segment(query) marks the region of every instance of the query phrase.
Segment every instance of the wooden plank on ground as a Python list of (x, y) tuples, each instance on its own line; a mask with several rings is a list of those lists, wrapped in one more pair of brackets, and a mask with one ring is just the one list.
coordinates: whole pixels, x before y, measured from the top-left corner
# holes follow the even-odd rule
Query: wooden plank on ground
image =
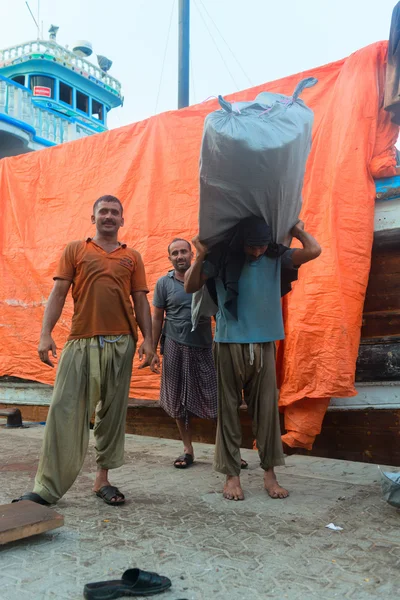
[(64, 517), (50, 508), (28, 500), (10, 504), (0, 505), (0, 545), (42, 533), (60, 527), (64, 525)]

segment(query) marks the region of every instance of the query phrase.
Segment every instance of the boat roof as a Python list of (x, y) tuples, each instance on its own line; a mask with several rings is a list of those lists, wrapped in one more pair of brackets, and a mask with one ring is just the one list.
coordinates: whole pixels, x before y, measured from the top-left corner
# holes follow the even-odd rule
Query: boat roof
[(26, 67), (30, 73), (38, 69), (38, 61), (43, 61), (40, 67), (43, 72), (53, 73), (64, 71), (64, 76), (76, 81), (77, 77), (91, 86), (98, 86), (100, 96), (106, 94), (109, 98), (109, 104), (114, 107), (122, 104), (123, 100), (120, 82), (84, 57), (81, 57), (53, 40), (34, 40), (0, 50), (0, 72), (7, 76), (16, 74)]

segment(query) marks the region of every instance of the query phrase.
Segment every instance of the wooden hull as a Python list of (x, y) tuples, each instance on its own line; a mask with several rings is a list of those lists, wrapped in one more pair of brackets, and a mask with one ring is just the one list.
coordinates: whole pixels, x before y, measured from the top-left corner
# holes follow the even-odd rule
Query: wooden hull
[(369, 281), (364, 308), (361, 345), (357, 364), (356, 381), (400, 381), (400, 229), (377, 232), (375, 236)]

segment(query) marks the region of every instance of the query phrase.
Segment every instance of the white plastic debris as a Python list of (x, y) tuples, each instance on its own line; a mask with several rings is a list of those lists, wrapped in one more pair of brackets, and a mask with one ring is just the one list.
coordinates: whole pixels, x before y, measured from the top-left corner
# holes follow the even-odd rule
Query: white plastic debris
[(337, 526), (333, 523), (330, 523), (325, 526), (325, 527), (331, 530), (336, 531), (343, 531), (343, 528), (339, 526)]

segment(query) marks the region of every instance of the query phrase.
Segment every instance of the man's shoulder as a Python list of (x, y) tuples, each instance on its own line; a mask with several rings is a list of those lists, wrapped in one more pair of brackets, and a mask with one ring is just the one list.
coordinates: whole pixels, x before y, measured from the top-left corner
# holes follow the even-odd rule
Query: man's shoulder
[(160, 277), (156, 282), (153, 298), (153, 302), (154, 306), (161, 308), (165, 308), (165, 304), (167, 300), (173, 293), (173, 279), (167, 274)]
[(67, 242), (66, 248), (76, 249), (84, 247), (86, 247), (87, 243), (88, 240), (84, 240), (80, 239), (82, 240), (75, 240), (68, 243)]
[(157, 280), (156, 285), (164, 287), (165, 286), (171, 285), (171, 282), (173, 285), (173, 271), (169, 271), (168, 273), (162, 276)]
[(85, 250), (87, 246), (87, 240), (76, 240), (66, 244), (64, 251), (64, 252), (69, 254), (70, 255), (76, 256), (79, 252)]
[(131, 247), (129, 247), (124, 244), (122, 247), (125, 252), (137, 261), (137, 260), (142, 258), (141, 253), (137, 250)]

